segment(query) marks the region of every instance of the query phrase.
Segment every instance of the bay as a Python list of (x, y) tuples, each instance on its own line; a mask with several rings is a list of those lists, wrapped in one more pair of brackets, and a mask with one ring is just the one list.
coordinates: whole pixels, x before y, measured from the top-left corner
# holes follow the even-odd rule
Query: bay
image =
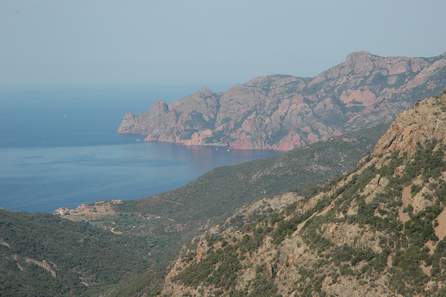
[(137, 199), (173, 189), (183, 185), (213, 168), (271, 156), (276, 153), (261, 151), (237, 151), (213, 147), (187, 147), (179, 145), (162, 143), (144, 143), (140, 136), (122, 136), (115, 133), (122, 115), (126, 111), (140, 112), (146, 110), (155, 99), (162, 93), (173, 99), (187, 94), (195, 87), (172, 89), (141, 89), (69, 90), (65, 89), (51, 90), (0, 90), (0, 208), (37, 212), (50, 212), (59, 207), (75, 207), (82, 203), (111, 199)]

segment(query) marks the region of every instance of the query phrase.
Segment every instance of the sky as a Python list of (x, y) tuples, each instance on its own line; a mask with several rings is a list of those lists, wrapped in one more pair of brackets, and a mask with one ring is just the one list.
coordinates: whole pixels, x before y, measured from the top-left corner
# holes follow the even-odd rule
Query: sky
[(291, 74), (299, 76), (313, 76), (329, 67), (342, 62), (351, 51), (365, 50), (377, 55), (419, 56), (434, 56), (446, 52), (446, 26), (444, 22), (446, 1), (438, 0), (274, 0), (126, 0), (0, 0), (0, 87), (44, 86), (49, 87), (72, 86), (100, 86), (199, 85), (228, 85), (246, 81), (260, 75), (273, 74)]

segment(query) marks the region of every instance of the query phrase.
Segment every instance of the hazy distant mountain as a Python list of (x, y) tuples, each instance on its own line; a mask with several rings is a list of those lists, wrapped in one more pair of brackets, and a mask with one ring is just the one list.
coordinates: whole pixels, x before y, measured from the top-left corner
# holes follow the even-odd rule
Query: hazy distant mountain
[(162, 101), (155, 103), (148, 112), (137, 115), (126, 113), (120, 125), (119, 133), (143, 134), (147, 141), (157, 141), (178, 143), (188, 145), (227, 145), (236, 149), (271, 149), (285, 151), (342, 134), (347, 131), (372, 126), (378, 123), (391, 121), (396, 114), (409, 107), (422, 97), (437, 95), (446, 87), (446, 54), (428, 58), (382, 57), (363, 52), (357, 52), (349, 55), (344, 62), (312, 78), (301, 78), (288, 75), (275, 75), (260, 77), (221, 93), (215, 93), (207, 89), (200, 90), (190, 96), (169, 104)]

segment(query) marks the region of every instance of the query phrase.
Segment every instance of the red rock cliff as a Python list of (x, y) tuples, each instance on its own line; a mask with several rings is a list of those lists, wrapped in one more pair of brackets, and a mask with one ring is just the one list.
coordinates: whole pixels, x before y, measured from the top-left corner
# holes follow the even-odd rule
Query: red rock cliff
[(412, 105), (420, 98), (439, 94), (446, 86), (446, 54), (430, 58), (382, 57), (363, 52), (349, 54), (344, 62), (312, 78), (301, 78), (288, 75), (275, 75), (259, 77), (241, 85), (235, 86), (222, 93), (215, 93), (207, 89), (203, 89), (176, 102), (168, 104), (162, 101), (155, 103), (149, 111), (138, 115), (126, 113), (117, 132), (145, 135), (147, 141), (158, 141), (192, 145), (226, 145), (235, 149), (268, 149), (285, 151), (342, 134), (346, 131), (374, 125), (383, 121), (390, 122), (396, 114)]

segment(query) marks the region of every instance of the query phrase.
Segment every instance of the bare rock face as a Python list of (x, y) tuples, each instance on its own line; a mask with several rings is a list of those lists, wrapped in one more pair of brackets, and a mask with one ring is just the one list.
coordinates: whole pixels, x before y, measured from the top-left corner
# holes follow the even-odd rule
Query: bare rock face
[(391, 121), (396, 114), (416, 103), (419, 98), (437, 95), (446, 87), (446, 54), (430, 58), (382, 57), (363, 52), (349, 54), (344, 62), (312, 78), (301, 78), (288, 75), (275, 75), (259, 77), (241, 85), (235, 86), (222, 93), (215, 93), (207, 89), (200, 90), (190, 96), (169, 104), (162, 101), (155, 103), (148, 112), (137, 115), (126, 113), (118, 130), (119, 133), (143, 134), (147, 141), (157, 141), (177, 143), (187, 145), (225, 145), (235, 149), (264, 149), (285, 151), (343, 134), (347, 131), (373, 126), (378, 123)]
[[(307, 296), (446, 296), (446, 224), (446, 92), (443, 96), (424, 99), (413, 108), (399, 115), (375, 147), (374, 151), (359, 163), (357, 169), (325, 187), (315, 196), (305, 198), (293, 193), (286, 193), (245, 206), (220, 225), (212, 227), (204, 234), (195, 238), (183, 251), (172, 266), (165, 279), (164, 287), (159, 296), (206, 296), (290, 296), (294, 297)], [(357, 71), (367, 71), (371, 68), (365, 64)]]

